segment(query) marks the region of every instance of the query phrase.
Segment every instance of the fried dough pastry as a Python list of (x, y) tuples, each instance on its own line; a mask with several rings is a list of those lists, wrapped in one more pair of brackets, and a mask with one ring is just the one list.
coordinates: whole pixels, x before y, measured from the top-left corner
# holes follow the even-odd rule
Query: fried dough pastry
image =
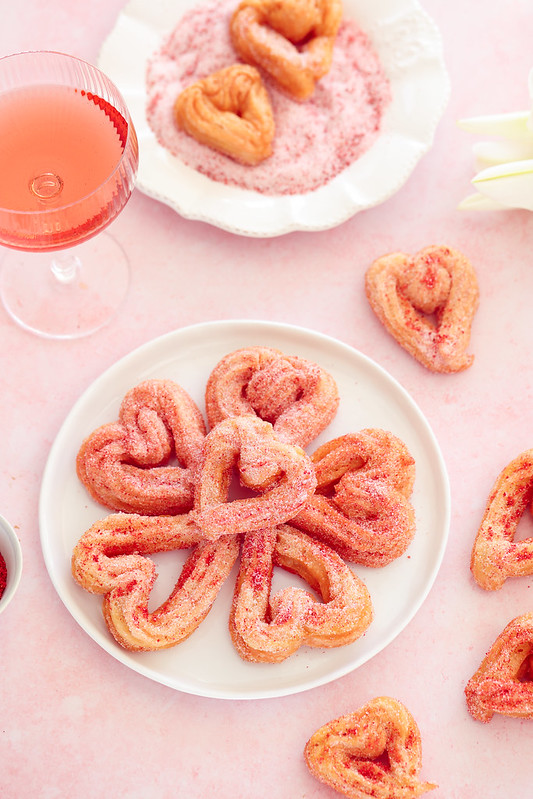
[(498, 636), (477, 670), (465, 687), (465, 692), (468, 709), (473, 718), (485, 723), (490, 721), (495, 713), (513, 717), (533, 719), (533, 613), (527, 613), (513, 619)]
[[(195, 470), (201, 458), (206, 430), (203, 418), (196, 404), (182, 387), (170, 380), (147, 380), (135, 387), (126, 394), (120, 407), (118, 422), (103, 425), (86, 438), (77, 455), (76, 465), (78, 477), (94, 499), (112, 510), (153, 515), (180, 513), (190, 509), (193, 503)], [(176, 457), (180, 465), (167, 465), (172, 457)]]
[(474, 314), (477, 309), (479, 295), (477, 279), (473, 267), (463, 254), (447, 247), (431, 246), (422, 250), (414, 257), (398, 252), (383, 256), (374, 262), (366, 273), (365, 287), (367, 297), (375, 314), (387, 330), (405, 350), (431, 371), (441, 373), (457, 372), (468, 368), (473, 363), (473, 356), (467, 353)]
[(533, 538), (515, 542), (514, 539), (520, 519), (528, 506), (533, 512), (533, 448), (522, 453), (504, 468), (498, 477), (490, 493), (482, 521), (476, 536), (471, 557), (471, 571), (478, 585), (487, 590), (496, 590), (501, 588), (508, 577), (533, 574)]
[(324, 725), (310, 738), (305, 747), (304, 754), (308, 768), (316, 778), (350, 799), (412, 799), (439, 786), (434, 784), (420, 781), (418, 776), (421, 769), (421, 737), (417, 724), (407, 708), (398, 701), (388, 697), (376, 697), (355, 712), (341, 717)]
[(235, 50), (244, 61), (261, 68), (272, 77), (283, 90), (296, 100), (305, 100), (313, 94), (316, 82), (330, 70), (336, 35), (342, 19), (342, 0), (243, 0), (233, 14), (230, 25), (230, 34)]
[(178, 126), (202, 144), (216, 150), (245, 165), (257, 165), (271, 155), (275, 128), (271, 104), (260, 74), (255, 67), (236, 63), (188, 86), (178, 97), (174, 106), (175, 119)]
[(311, 456), (317, 481), (315, 494), (292, 520), (292, 524), (332, 546), (343, 558), (366, 566), (379, 567), (386, 565), (405, 552), (415, 533), (415, 518), (414, 509), (410, 501), (415, 477), (415, 462), (404, 443), (390, 432), (371, 428), (356, 433), (343, 435), (319, 447)]
[[(277, 528), (264, 529), (244, 536), (239, 574), (236, 582), (230, 618), (230, 633), (236, 649), (243, 659), (254, 662), (281, 662), (294, 653), (302, 644), (314, 647), (338, 647), (353, 642), (365, 632), (372, 620), (372, 603), (365, 585), (333, 550), (289, 525), (281, 525)], [(287, 587), (270, 597), (273, 569), (276, 565), (303, 578), (321, 596), (322, 602), (317, 601), (312, 594), (294, 586)]]
[[(237, 537), (225, 536), (214, 542), (205, 542), (187, 514), (176, 516), (159, 517), (120, 513), (111, 515), (93, 525), (79, 540), (72, 554), (72, 573), (77, 582), (87, 591), (104, 595), (103, 604), (104, 617), (108, 627), (117, 642), (126, 649), (134, 651), (152, 651), (174, 646), (189, 636), (201, 623), (211, 608), (223, 583), (228, 576), (238, 556), (239, 544)], [(155, 564), (146, 554), (192, 548), (169, 598), (153, 612), (148, 611), (149, 596), (156, 578)]]
[(287, 355), (274, 348), (256, 346), (235, 351), (227, 355), (215, 366), (208, 379), (205, 396), (206, 412), (209, 423), (212, 428), (225, 418), (246, 415), (254, 415), (271, 423), (278, 437), (285, 442), (305, 447), (324, 430), (336, 414), (339, 402), (338, 389), (333, 377), (321, 367), (306, 359)]
[[(253, 416), (242, 416), (224, 420), (211, 430), (205, 440), (205, 455), (199, 474), (192, 518), (199, 526), (205, 538), (213, 540), (221, 535), (246, 533), (285, 522), (297, 513), (313, 493), (316, 483), (315, 473), (310, 459), (302, 448), (281, 442), (274, 432), (271, 424)], [(235, 470), (238, 474), (241, 486), (256, 494), (230, 500), (231, 481)]]

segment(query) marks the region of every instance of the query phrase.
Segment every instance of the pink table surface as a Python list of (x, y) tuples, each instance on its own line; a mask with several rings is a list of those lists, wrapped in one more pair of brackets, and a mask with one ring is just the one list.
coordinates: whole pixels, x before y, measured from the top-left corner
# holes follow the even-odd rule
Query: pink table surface
[[(242, 238), (184, 218), (137, 191), (112, 230), (131, 258), (132, 286), (124, 308), (112, 324), (89, 338), (71, 342), (45, 341), (20, 330), (1, 309), (0, 511), (15, 527), (24, 551), (23, 577), (16, 598), (0, 619), (1, 664), (0, 793), (5, 799), (83, 797), (262, 799), (266, 797), (330, 799), (336, 794), (309, 775), (302, 756), (305, 741), (324, 722), (351, 711), (377, 695), (392, 695), (406, 704), (418, 722), (423, 738), (423, 777), (440, 785), (431, 795), (445, 799), (531, 798), (532, 721), (496, 717), (484, 726), (467, 713), (462, 689), (495, 637), (511, 618), (532, 608), (531, 578), (510, 580), (500, 592), (485, 593), (475, 585), (468, 570), (471, 548), (491, 484), (501, 468), (520, 452), (533, 446), (531, 348), (533, 341), (529, 296), (533, 289), (533, 216), (523, 211), (476, 213), (456, 210), (472, 179), (471, 137), (456, 127), (458, 117), (528, 108), (527, 77), (530, 66), (533, 17), (529, 0), (487, 0), (483, 3), (424, 1), (441, 30), (453, 92), (431, 149), (396, 196), (332, 230), (263, 240)], [(425, 413), (442, 447), (451, 482), (452, 514), (449, 542), (437, 580), (421, 610), (392, 644), (356, 671), (327, 685), (291, 697), (248, 701), (215, 700), (180, 693), (130, 671), (95, 644), (74, 621), (56, 594), (45, 568), (39, 540), (38, 503), (41, 478), (52, 442), (74, 402), (100, 373), (139, 345), (170, 331), (201, 321), (244, 318), (288, 322), (334, 336), (374, 359), (399, 380)], [(482, 295), (470, 345), (476, 359), (470, 370), (454, 376), (431, 375), (396, 345), (372, 315), (364, 295), (363, 274), (374, 258), (393, 249), (413, 252), (434, 242), (464, 250), (477, 270)], [(94, 61), (120, 10), (122, 1), (23, 0), (3, 5), (0, 54), (26, 49), (58, 49)]]

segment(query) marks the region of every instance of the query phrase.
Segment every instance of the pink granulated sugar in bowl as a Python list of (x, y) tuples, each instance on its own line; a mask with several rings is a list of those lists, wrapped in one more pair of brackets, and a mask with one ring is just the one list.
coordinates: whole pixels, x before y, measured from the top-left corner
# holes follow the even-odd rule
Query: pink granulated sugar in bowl
[(351, 20), (343, 20), (336, 40), (331, 70), (317, 84), (313, 96), (302, 104), (281, 93), (267, 76), (263, 76), (271, 101), (276, 128), (272, 155), (259, 165), (251, 167), (240, 164), (228, 157), (206, 147), (178, 128), (174, 120), (173, 108), (176, 98), (190, 84), (239, 61), (230, 41), (229, 20), (236, 6), (236, 0), (219, 0), (198, 5), (185, 13), (175, 28), (149, 60), (147, 67), (147, 119), (159, 143), (185, 164), (215, 181), (268, 195), (301, 194), (312, 191), (327, 183), (367, 151), (379, 133), (383, 113), (391, 99), (390, 86), (377, 55), (365, 33)]

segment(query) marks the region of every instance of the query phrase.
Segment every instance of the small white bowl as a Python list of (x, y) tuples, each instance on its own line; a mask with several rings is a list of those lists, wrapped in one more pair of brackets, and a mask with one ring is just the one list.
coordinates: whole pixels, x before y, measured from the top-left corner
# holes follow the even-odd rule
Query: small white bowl
[(6, 519), (0, 516), (0, 551), (6, 563), (7, 575), (6, 587), (0, 599), (0, 613), (4, 611), (13, 597), (19, 584), (22, 572), (22, 562), (23, 562), (21, 545), (12, 526), (8, 523)]

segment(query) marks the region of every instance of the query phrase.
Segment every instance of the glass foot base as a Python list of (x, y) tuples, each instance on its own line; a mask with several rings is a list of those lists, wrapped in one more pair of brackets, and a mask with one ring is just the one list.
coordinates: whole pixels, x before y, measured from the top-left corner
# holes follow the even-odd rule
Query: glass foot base
[(115, 315), (126, 295), (129, 284), (129, 263), (123, 249), (109, 233), (101, 233), (86, 242), (64, 251), (38, 253), (4, 249), (0, 264), (0, 297), (5, 308), (14, 321), (30, 332), (47, 338), (70, 339), (86, 336), (105, 326)]

